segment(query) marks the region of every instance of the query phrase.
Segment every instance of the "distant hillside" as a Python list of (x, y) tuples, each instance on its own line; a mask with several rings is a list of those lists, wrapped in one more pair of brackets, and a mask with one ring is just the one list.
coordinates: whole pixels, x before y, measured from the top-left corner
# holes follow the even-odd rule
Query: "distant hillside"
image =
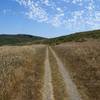
[(44, 39), (46, 38), (38, 37), (39, 36), (26, 35), (21, 34), (15, 35), (2, 35), (4, 34), (0, 35), (0, 45), (20, 45), (31, 44), (39, 40), (39, 41)]
[(50, 39), (36, 36), (28, 35), (19, 34), (17, 35), (0, 35), (0, 45), (19, 45), (34, 44), (42, 44), (40, 43), (45, 44), (54, 45), (66, 42), (72, 42), (70, 41), (78, 42), (82, 42), (86, 41), (90, 38), (95, 39), (100, 39), (100, 30), (94, 30), (96, 31), (92, 31), (84, 32), (76, 33), (64, 36), (53, 38)]
[(89, 39), (89, 38), (96, 39), (100, 39), (100, 30), (94, 30), (96, 31), (92, 31), (84, 32), (76, 33), (64, 36), (54, 38), (50, 39), (44, 40), (44, 43), (51, 44), (55, 44), (53, 45), (58, 44), (65, 42), (69, 42), (73, 41), (78, 42), (83, 42)]

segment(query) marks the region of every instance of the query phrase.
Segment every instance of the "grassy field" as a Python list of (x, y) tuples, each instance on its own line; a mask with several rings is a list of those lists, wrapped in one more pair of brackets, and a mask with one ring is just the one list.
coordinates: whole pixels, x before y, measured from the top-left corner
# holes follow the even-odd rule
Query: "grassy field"
[[(78, 94), (79, 93), (76, 98), (80, 97), (81, 95), (82, 100), (100, 100), (100, 30), (96, 30), (98, 31), (85, 32), (73, 34), (66, 36), (51, 39), (47, 39), (39, 37), (33, 37), (28, 35), (22, 36), (24, 35), (10, 36), (0, 36), (0, 89), (0, 100), (42, 100), (46, 90), (47, 94), (46, 95), (47, 99), (44, 99), (44, 100), (48, 100), (49, 93), (54, 99), (55, 100), (72, 100), (74, 99), (70, 99), (70, 96), (74, 97), (77, 96), (73, 94), (76, 90)], [(68, 79), (74, 83), (70, 87), (70, 85), (68, 81), (64, 80)], [(51, 51), (54, 51), (57, 56), (55, 57), (54, 53)], [(74, 90), (72, 94), (72, 91), (67, 91), (69, 90)], [(44, 88), (45, 86), (49, 86), (49, 89), (48, 87)], [(75, 84), (76, 88), (73, 88)], [(46, 45), (41, 45), (44, 43)], [(67, 76), (71, 76), (72, 77), (67, 77)], [(66, 73), (66, 72), (70, 74), (66, 74)], [(47, 53), (45, 52), (48, 51)], [(71, 88), (66, 88), (69, 87)]]
[(55, 50), (59, 56), (62, 60), (66, 67), (66, 69), (70, 71), (70, 74), (73, 80), (76, 84), (80, 92), (84, 99), (85, 100), (100, 100), (100, 41), (95, 40), (91, 40), (89, 41), (80, 43), (78, 42), (79, 43), (76, 42), (64, 43), (60, 45), (54, 47)]
[[(0, 100), (42, 100), (42, 92), (41, 94), (43, 82), (44, 70), (44, 63), (45, 50), (44, 46), (4, 46), (0, 47)], [(40, 58), (42, 59), (39, 59)]]

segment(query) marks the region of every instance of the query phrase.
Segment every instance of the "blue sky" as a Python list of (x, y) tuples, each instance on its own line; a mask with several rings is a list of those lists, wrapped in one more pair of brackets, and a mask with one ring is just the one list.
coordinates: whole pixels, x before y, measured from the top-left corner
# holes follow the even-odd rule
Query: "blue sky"
[(29, 34), (47, 37), (52, 37), (64, 35), (76, 32), (85, 31), (91, 30), (100, 29), (100, 0), (0, 0), (0, 34)]

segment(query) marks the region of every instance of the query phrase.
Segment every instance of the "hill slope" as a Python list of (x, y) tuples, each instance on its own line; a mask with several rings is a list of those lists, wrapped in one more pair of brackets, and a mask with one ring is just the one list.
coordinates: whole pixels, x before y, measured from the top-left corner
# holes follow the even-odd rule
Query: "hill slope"
[(57, 44), (60, 44), (64, 42), (72, 42), (70, 41), (79, 42), (83, 42), (91, 38), (92, 39), (100, 39), (100, 30), (95, 30), (95, 31), (81, 32), (68, 35), (54, 38), (44, 40), (43, 42), (47, 44), (55, 44), (53, 45)]
[(32, 44), (34, 42), (39, 40), (39, 41), (44, 39), (44, 38), (36, 36), (28, 35), (19, 34), (17, 35), (0, 35), (0, 45), (19, 45)]
[(47, 44), (52, 45), (61, 44), (61, 43), (74, 41), (75, 42), (83, 42), (89, 39), (89, 38), (96, 39), (100, 39), (100, 30), (94, 30), (96, 31), (81, 32), (68, 35), (54, 38), (49, 38), (51, 39), (36, 36), (28, 35), (19, 34), (17, 35), (0, 35), (0, 45), (20, 45), (35, 44)]

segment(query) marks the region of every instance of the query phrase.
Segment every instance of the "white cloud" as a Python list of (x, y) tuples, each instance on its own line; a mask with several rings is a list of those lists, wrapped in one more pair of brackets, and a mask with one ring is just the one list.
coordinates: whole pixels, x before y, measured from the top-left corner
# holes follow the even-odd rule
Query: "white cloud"
[(4, 9), (0, 12), (5, 15), (7, 14), (11, 14), (12, 12), (12, 10), (10, 9)]
[(41, 8), (38, 4), (39, 3), (35, 3), (35, 2), (31, 0), (26, 0), (28, 1), (24, 0), (17, 0), (17, 2), (21, 5), (25, 6), (28, 10), (28, 12), (26, 12), (26, 16), (27, 14), (29, 18), (32, 19), (36, 20), (40, 22), (46, 21), (48, 18), (48, 16), (44, 9)]
[(74, 4), (82, 2), (82, 0), (72, 0), (72, 4), (73, 2)]
[(41, 0), (42, 3), (48, 6), (50, 6), (50, 5), (49, 2), (50, 4), (49, 0)]
[[(59, 26), (70, 27), (72, 30), (73, 26), (75, 29), (75, 27), (79, 28), (81, 26), (85, 27), (86, 26), (87, 26), (91, 28), (96, 27), (100, 27), (100, 11), (96, 11), (95, 6), (96, 6), (94, 0), (62, 0), (60, 1), (61, 0), (54, 2), (56, 1), (50, 0), (40, 0), (36, 1), (32, 0), (16, 0), (20, 5), (25, 7), (26, 10), (26, 14), (30, 19), (35, 20), (39, 22), (43, 22), (49, 24), (50, 24), (55, 27), (61, 27)], [(63, 6), (62, 4), (61, 6), (62, 1), (67, 5), (67, 3), (71, 5), (72, 4), (76, 5), (77, 6), (81, 5), (81, 9), (77, 9), (76, 11), (76, 7), (72, 12), (71, 9), (73, 8)], [(84, 2), (86, 3), (84, 6)]]
[(99, 20), (100, 22), (100, 11), (96, 11), (95, 14), (95, 18)]
[(62, 18), (64, 15), (65, 14), (61, 13), (56, 15), (49, 21), (47, 22), (53, 25), (53, 26), (58, 27), (62, 25), (63, 25)]

